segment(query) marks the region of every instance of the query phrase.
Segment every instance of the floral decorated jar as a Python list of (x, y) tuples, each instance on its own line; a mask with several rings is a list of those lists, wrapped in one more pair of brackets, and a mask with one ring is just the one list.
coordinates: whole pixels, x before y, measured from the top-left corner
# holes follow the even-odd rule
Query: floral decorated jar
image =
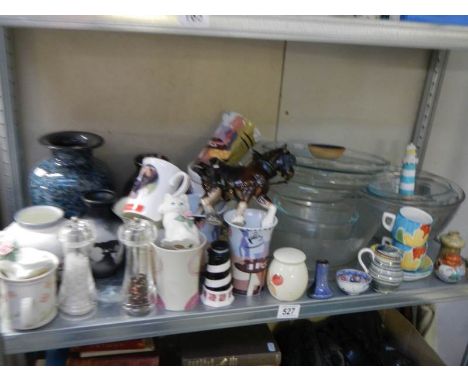
[(296, 300), (302, 296), (306, 290), (308, 282), (308, 271), (305, 263), (306, 255), (300, 250), (293, 248), (286, 247), (277, 249), (273, 254), (273, 259), (269, 267), (267, 275), (267, 285), (272, 296), (281, 301), (292, 301)]
[(461, 255), (461, 250), (466, 244), (458, 232), (452, 231), (440, 236), (441, 246), (438, 257), (435, 263), (435, 273), (440, 280), (449, 283), (455, 283), (461, 280), (465, 276), (466, 270), (465, 262)]

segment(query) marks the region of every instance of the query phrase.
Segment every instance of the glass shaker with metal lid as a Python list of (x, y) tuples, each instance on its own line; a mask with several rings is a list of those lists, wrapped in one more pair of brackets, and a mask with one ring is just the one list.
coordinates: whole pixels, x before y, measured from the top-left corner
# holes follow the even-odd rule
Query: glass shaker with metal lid
[(126, 247), (126, 263), (124, 279), (122, 289), (122, 307), (129, 315), (144, 315), (150, 312), (153, 308), (156, 296), (156, 289), (153, 274), (153, 243), (157, 236), (157, 230), (152, 222), (145, 220), (136, 218), (127, 221), (119, 227), (118, 235), (119, 239)]
[(66, 222), (60, 230), (58, 236), (61, 243), (64, 255), (64, 266), (61, 285), (59, 292), (59, 309), (64, 313), (70, 315), (84, 315), (90, 313), (96, 306), (96, 290), (89, 259), (96, 237), (95, 229), (91, 223), (72, 216), (71, 221)]

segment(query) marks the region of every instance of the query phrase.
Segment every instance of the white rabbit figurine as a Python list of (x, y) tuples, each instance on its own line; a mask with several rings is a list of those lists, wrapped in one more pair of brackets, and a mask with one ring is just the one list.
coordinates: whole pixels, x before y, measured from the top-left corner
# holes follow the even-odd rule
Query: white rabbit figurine
[(164, 197), (163, 203), (159, 206), (159, 211), (162, 216), (162, 221), (165, 231), (165, 236), (161, 243), (165, 248), (180, 249), (189, 248), (200, 245), (199, 232), (194, 220), (190, 216), (191, 213), (189, 205), (188, 198), (185, 194), (177, 196), (167, 193)]

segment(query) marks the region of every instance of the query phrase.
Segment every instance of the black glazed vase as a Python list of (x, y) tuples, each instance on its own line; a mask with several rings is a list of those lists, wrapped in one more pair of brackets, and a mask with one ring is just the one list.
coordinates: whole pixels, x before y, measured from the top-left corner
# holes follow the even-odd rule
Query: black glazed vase
[(87, 208), (86, 212), (82, 219), (92, 222), (96, 231), (96, 239), (93, 250), (91, 251), (90, 260), (94, 278), (103, 278), (113, 276), (123, 263), (124, 257), (124, 246), (119, 242), (117, 234), (118, 229), (122, 222), (112, 211), (112, 207), (116, 200), (116, 195), (112, 190), (98, 190), (90, 191), (83, 194), (82, 198)]
[(41, 161), (32, 171), (29, 177), (29, 188), (32, 205), (52, 205), (63, 209), (67, 218), (81, 215), (85, 212), (86, 208), (81, 196), (83, 192), (99, 189), (112, 189), (112, 183), (110, 173), (103, 163), (93, 157), (93, 149), (101, 146), (104, 142), (103, 138), (93, 133), (74, 131), (65, 131), (48, 134), (38, 139), (42, 145), (46, 145), (52, 151), (52, 156), (48, 159)]

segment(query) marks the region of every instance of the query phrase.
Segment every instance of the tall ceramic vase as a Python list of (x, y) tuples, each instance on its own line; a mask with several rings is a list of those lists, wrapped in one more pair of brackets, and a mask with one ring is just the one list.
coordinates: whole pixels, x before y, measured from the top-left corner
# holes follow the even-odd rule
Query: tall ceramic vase
[(66, 217), (79, 216), (85, 212), (86, 208), (81, 196), (83, 192), (99, 189), (112, 189), (112, 184), (110, 175), (104, 164), (93, 157), (93, 150), (104, 143), (103, 138), (93, 133), (72, 131), (65, 131), (48, 134), (40, 138), (39, 142), (49, 148), (52, 153), (52, 157), (42, 161), (31, 172), (29, 182), (31, 201), (33, 205), (51, 205), (64, 209)]
[(111, 276), (118, 270), (124, 259), (124, 246), (118, 241), (117, 232), (122, 222), (112, 211), (111, 209), (116, 200), (116, 195), (112, 190), (95, 190), (84, 193), (82, 199), (87, 207), (87, 211), (81, 219), (92, 221), (96, 230), (96, 240), (90, 255), (90, 262), (94, 278), (103, 278)]

